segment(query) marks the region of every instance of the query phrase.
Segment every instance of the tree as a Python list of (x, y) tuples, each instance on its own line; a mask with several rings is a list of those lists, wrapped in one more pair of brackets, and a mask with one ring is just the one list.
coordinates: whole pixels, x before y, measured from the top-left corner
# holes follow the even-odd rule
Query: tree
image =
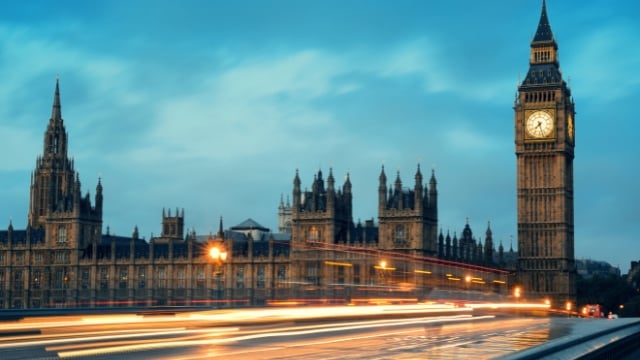
[[(636, 290), (631, 285), (631, 284), (622, 277), (612, 274), (601, 275), (599, 274), (589, 278), (579, 276), (577, 282), (577, 299), (578, 303), (581, 307), (587, 304), (600, 304), (605, 314), (610, 312), (618, 314), (624, 309), (624, 316), (638, 316), (632, 314), (635, 308), (630, 302), (637, 294)], [(627, 309), (627, 303), (629, 303), (629, 309)]]

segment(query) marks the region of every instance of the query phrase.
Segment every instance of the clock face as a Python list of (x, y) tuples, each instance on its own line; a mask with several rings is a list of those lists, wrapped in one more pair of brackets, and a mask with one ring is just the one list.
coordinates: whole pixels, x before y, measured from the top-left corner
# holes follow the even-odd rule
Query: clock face
[(536, 111), (530, 115), (526, 121), (526, 130), (529, 135), (534, 138), (545, 138), (552, 134), (553, 130), (553, 120), (552, 116), (548, 113), (544, 111)]

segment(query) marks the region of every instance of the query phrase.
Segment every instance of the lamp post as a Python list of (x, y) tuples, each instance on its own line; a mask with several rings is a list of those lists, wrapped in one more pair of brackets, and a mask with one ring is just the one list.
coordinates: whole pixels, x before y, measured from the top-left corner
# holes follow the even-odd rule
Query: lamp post
[(210, 258), (213, 262), (214, 269), (214, 273), (216, 278), (216, 299), (218, 302), (221, 298), (221, 269), (223, 264), (227, 259), (227, 253), (223, 245), (222, 241), (219, 242), (210, 246), (208, 253)]

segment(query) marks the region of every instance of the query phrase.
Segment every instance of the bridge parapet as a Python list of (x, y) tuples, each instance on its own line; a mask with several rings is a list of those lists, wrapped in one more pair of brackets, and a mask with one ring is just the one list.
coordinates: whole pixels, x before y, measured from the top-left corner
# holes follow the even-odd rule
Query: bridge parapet
[(530, 360), (546, 358), (561, 359), (574, 359), (589, 360), (621, 358), (630, 351), (637, 349), (640, 343), (640, 318), (623, 318), (614, 320), (592, 319), (584, 319), (584, 323), (571, 326), (571, 334), (554, 339), (540, 345), (498, 358), (502, 360)]

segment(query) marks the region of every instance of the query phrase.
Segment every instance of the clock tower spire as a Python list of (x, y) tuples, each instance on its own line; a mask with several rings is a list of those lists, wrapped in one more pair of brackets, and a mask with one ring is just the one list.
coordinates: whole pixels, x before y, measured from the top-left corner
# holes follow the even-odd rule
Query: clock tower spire
[(559, 64), (558, 47), (553, 35), (547, 14), (546, 2), (543, 0), (541, 14), (537, 29), (530, 46), (529, 71), (519, 87), (514, 107), (515, 117), (515, 142), (517, 162), (518, 255), (518, 280), (529, 298), (551, 298), (553, 307), (564, 307), (565, 302), (575, 303), (576, 289), (576, 273), (574, 261), (574, 203), (573, 180), (574, 138), (574, 104), (569, 87), (563, 79)]

